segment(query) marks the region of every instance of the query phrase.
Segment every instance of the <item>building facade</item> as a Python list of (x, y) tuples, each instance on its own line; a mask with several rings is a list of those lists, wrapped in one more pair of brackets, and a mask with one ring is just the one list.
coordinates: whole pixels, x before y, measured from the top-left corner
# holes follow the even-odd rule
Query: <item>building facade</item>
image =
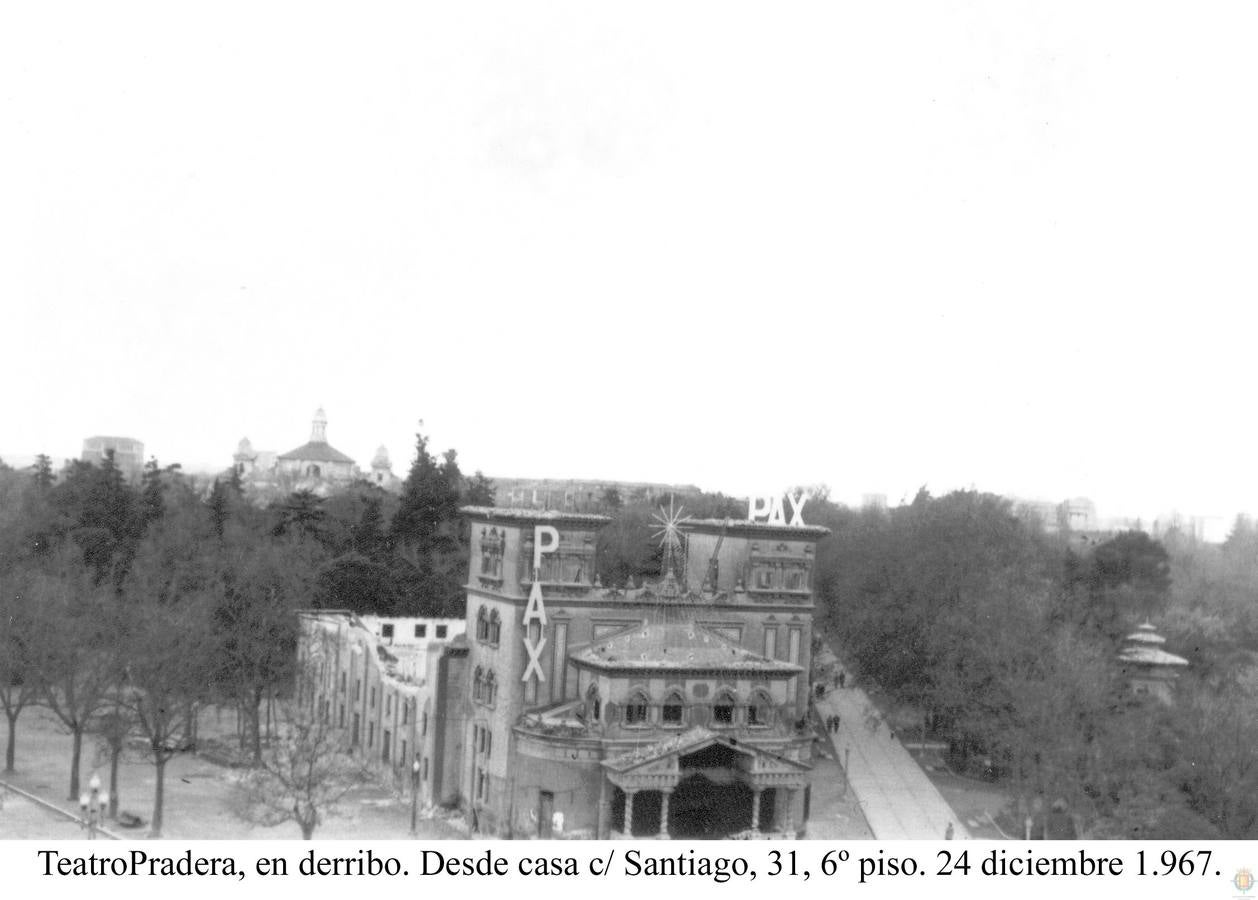
[(144, 443), (134, 438), (111, 436), (94, 436), (85, 439), (80, 459), (84, 462), (99, 466), (103, 463), (107, 455), (112, 451), (115, 464), (122, 473), (131, 481), (138, 481), (142, 475), (144, 464)]
[(387, 448), (380, 446), (371, 463), (369, 472), (361, 471), (354, 459), (332, 446), (327, 439), (328, 418), (321, 407), (316, 412), (312, 421), (310, 439), (302, 445), (284, 453), (267, 450), (256, 450), (248, 438), (242, 438), (233, 456), (233, 471), (247, 492), (263, 501), (295, 491), (307, 490), (322, 496), (326, 496), (359, 481), (368, 481), (386, 490), (397, 491), (402, 481), (393, 474)]
[(462, 796), (458, 766), (451, 770), (445, 763), (463, 758), (463, 705), (466, 647), (463, 619), (361, 617), (344, 611), (310, 611), (301, 614), (301, 665), (306, 678), (299, 682), (304, 693), (299, 699), (316, 715), (345, 732), (352, 751), (371, 761), (379, 770), (391, 774), (398, 785), (412, 784), (424, 805), (458, 804)]
[(811, 584), (815, 545), (826, 529), (723, 521), (687, 521), (680, 526), (684, 536), (658, 582), (604, 587), (595, 578), (594, 551), (603, 516), (537, 510), (465, 508), (471, 527), (471, 562), (467, 591), (468, 680), (464, 792), (470, 817), (480, 831), (513, 836), (697, 836), (794, 834), (806, 820), (812, 736), (807, 720), (813, 606)]

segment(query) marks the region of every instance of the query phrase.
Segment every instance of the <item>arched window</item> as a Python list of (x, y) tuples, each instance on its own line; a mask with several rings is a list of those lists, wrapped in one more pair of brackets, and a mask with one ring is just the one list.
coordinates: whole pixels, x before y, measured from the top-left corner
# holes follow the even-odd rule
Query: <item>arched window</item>
[(477, 702), (481, 702), (483, 698), (484, 680), (484, 675), (481, 667), (477, 666), (474, 672), (473, 689), (473, 699)]
[(736, 698), (732, 691), (724, 689), (718, 693), (713, 705), (713, 714), (712, 718), (713, 724), (719, 727), (733, 726), (735, 720), (734, 713), (736, 706)]
[(597, 685), (591, 685), (587, 693), (587, 708), (590, 721), (598, 723), (601, 719), (602, 707), (600, 695)]
[(501, 619), (497, 610), (493, 610), (490, 614), (488, 628), (488, 641), (493, 644), (497, 644), (500, 642), (501, 624)]
[(496, 674), (491, 670), (487, 675), (485, 681), (485, 703), (490, 706), (494, 706), (496, 691)]
[(685, 708), (684, 699), (678, 691), (673, 690), (665, 699), (661, 709), (661, 720), (663, 725), (668, 726), (679, 727), (685, 723)]
[(636, 690), (629, 698), (624, 707), (624, 721), (627, 726), (643, 726), (647, 724), (648, 714), (648, 698), (642, 690)]
[(484, 641), (488, 639), (489, 631), (489, 623), (485, 608), (486, 607), (482, 606), (478, 608), (476, 626), (476, 636), (477, 640)]
[(495, 527), (488, 532), (483, 527), (480, 535), (481, 545), (481, 575), (493, 578), (500, 578), (502, 574), (502, 559), (505, 542), (505, 530), (501, 535)]
[(749, 701), (746, 713), (748, 726), (757, 727), (766, 727), (771, 724), (772, 710), (772, 701), (762, 690), (756, 690), (752, 695)]

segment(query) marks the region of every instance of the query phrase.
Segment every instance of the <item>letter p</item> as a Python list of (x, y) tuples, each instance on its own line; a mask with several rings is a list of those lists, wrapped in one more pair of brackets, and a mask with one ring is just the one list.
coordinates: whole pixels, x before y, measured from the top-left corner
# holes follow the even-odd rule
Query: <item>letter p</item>
[[(553, 526), (535, 525), (533, 569), (537, 571), (541, 566), (541, 558), (543, 554), (552, 552), (559, 547), (559, 533)], [(548, 538), (544, 542), (543, 538)]]

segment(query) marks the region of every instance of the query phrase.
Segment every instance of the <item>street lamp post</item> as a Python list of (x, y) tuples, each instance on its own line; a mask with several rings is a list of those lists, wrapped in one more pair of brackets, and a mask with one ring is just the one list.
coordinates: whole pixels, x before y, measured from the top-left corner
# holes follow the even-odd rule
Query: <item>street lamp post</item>
[(412, 808), (410, 833), (412, 837), (417, 836), (418, 807), (419, 787), (420, 762), (417, 756), (413, 761), (411, 769), (412, 773)]
[(83, 818), (81, 822), (82, 827), (87, 829), (89, 841), (95, 839), (97, 830), (102, 824), (109, 801), (109, 795), (107, 791), (102, 791), (100, 778), (97, 774), (93, 774), (89, 782), (90, 792), (83, 792), (80, 796), (79, 801)]

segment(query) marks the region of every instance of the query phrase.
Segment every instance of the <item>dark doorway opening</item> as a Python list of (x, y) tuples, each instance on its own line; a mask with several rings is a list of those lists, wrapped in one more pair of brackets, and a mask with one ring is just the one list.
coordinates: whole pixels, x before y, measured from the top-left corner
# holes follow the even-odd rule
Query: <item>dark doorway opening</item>
[[(632, 821), (632, 835), (637, 836), (650, 836), (660, 833), (660, 818), (662, 810), (662, 794), (658, 791), (635, 791)], [(624, 833), (626, 793), (619, 788), (615, 788), (612, 801), (611, 814), (611, 830)]]
[(552, 824), (554, 809), (554, 794), (550, 791), (541, 791), (539, 798), (538, 829), (538, 838), (544, 840), (552, 838)]
[(723, 783), (715, 781), (703, 774), (695, 774), (683, 778), (673, 792), (670, 802), (670, 832), (673, 837), (695, 839), (717, 839), (751, 828), (753, 793), (742, 781), (730, 780)]

